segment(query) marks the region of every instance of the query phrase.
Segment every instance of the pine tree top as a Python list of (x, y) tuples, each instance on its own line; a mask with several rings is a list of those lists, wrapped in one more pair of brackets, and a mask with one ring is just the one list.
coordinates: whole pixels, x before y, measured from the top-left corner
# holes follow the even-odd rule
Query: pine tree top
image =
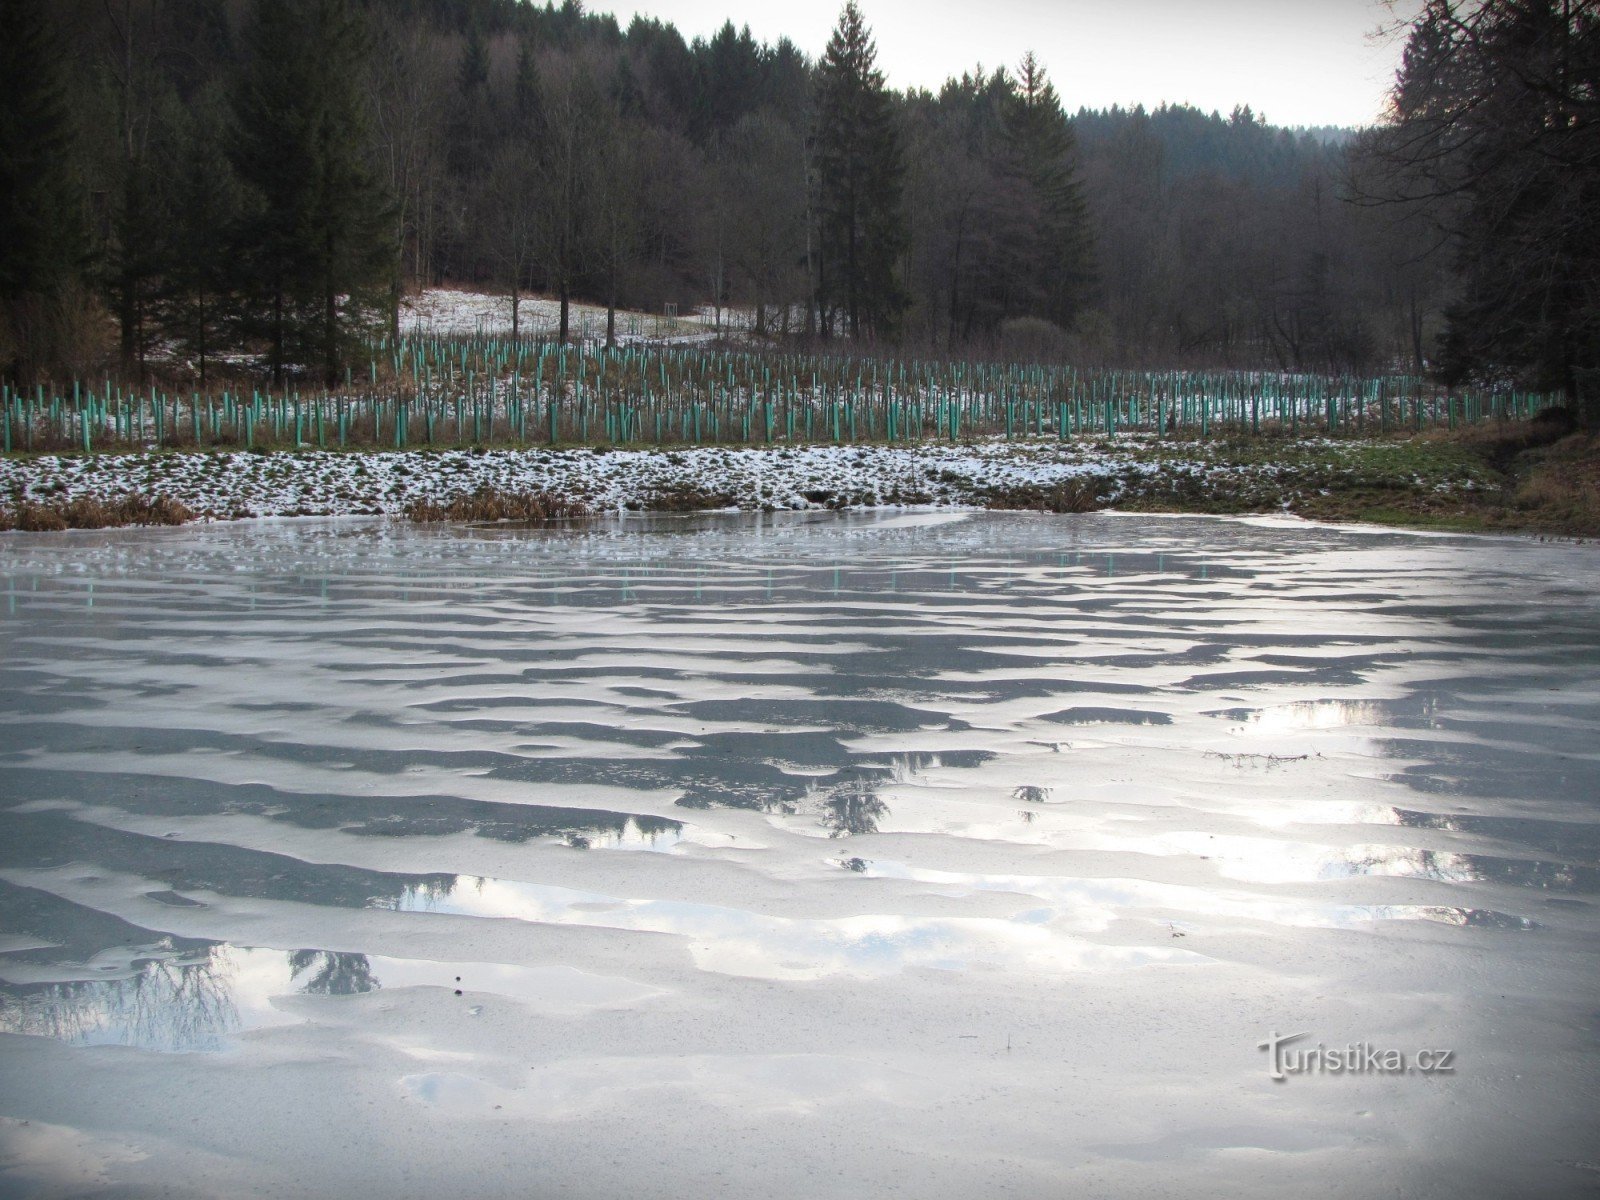
[(876, 65), (876, 46), (862, 13), (853, 0), (847, 0), (825, 50), (820, 65), (822, 72), (837, 79), (855, 82), (863, 91), (878, 91), (885, 87), (885, 77)]

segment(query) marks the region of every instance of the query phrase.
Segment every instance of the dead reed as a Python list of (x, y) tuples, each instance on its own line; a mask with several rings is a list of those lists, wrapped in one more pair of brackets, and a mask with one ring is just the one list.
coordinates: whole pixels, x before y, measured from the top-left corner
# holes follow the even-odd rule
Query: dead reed
[(0, 504), (0, 530), (44, 532), (72, 529), (95, 529), (131, 526), (177, 526), (194, 520), (197, 514), (181, 503), (167, 497), (130, 494), (114, 498), (78, 497), (70, 500), (42, 502), (19, 500), (9, 505)]

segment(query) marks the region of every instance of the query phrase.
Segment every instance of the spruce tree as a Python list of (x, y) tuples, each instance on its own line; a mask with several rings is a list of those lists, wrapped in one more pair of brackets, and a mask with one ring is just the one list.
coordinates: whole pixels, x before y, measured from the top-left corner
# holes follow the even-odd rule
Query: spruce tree
[(259, 328), (270, 343), (274, 384), (281, 385), (290, 362), (320, 366), (329, 384), (339, 379), (347, 324), (389, 277), (394, 250), (389, 196), (365, 157), (369, 142), (363, 86), (364, 36), (347, 0), (258, 0), (247, 37), (248, 65), (235, 104), (236, 135), (231, 157), (250, 194), (248, 214), (241, 224), (240, 255)]
[(819, 294), (825, 335), (831, 328), (832, 313), (842, 308), (851, 337), (894, 335), (907, 303), (896, 269), (907, 240), (901, 205), (904, 172), (895, 109), (881, 72), (875, 67), (876, 49), (859, 8), (849, 0), (831, 37), (819, 69), (816, 138), (820, 264)]
[(159, 165), (167, 186), (169, 223), (160, 247), (166, 266), (161, 299), (162, 324), (194, 364), (202, 387), (206, 383), (210, 364), (227, 341), (232, 310), (231, 233), (240, 218), (240, 185), (224, 152), (226, 109), (218, 89), (210, 88), (193, 98)]
[(83, 209), (75, 169), (75, 138), (67, 100), (67, 63), (53, 22), (59, 10), (53, 0), (0, 0), (0, 80), (5, 80), (5, 99), (0, 105), (0, 374), (21, 382), (56, 365), (72, 348), (64, 344), (70, 322), (65, 309), (85, 261)]
[(470, 27), (457, 69), (456, 108), (450, 147), (452, 163), (457, 173), (465, 177), (481, 176), (486, 170), (491, 148), (491, 126), (493, 122), (493, 108), (489, 82), (489, 62), (488, 49), (479, 26), (475, 23)]
[(513, 88), (513, 114), (516, 137), (529, 139), (536, 139), (543, 124), (542, 86), (532, 44), (528, 40), (519, 41)]
[(1030, 259), (1033, 290), (1043, 311), (1038, 314), (1069, 327), (1088, 296), (1093, 284), (1092, 241), (1086, 204), (1075, 171), (1075, 139), (1052, 83), (1032, 52), (1025, 54), (1004, 110), (1006, 136), (1012, 167), (1030, 193), (1038, 218)]
[(156, 166), (146, 154), (126, 157), (120, 164), (122, 175), (110, 227), (112, 236), (101, 263), (108, 280), (110, 297), (118, 317), (122, 369), (143, 381), (147, 370), (149, 351), (158, 334), (155, 309), (167, 265), (167, 235), (173, 215), (168, 209)]
[(151, 350), (161, 337), (158, 308), (166, 268), (166, 233), (171, 223), (163, 174), (156, 160), (181, 105), (172, 77), (160, 61), (170, 45), (159, 5), (138, 5), (126, 0), (121, 5), (108, 5), (112, 35), (98, 61), (114, 118), (107, 133), (114, 131), (116, 158), (100, 181), (106, 185), (107, 235), (99, 250), (101, 274), (120, 329), (120, 354), (124, 372), (143, 381)]

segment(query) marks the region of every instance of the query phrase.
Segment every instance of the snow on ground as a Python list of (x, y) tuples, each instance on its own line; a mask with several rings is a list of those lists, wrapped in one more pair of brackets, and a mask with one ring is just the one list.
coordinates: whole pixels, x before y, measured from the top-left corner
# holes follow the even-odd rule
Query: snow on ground
[[(512, 304), (510, 295), (434, 287), (404, 301), (400, 321), (402, 332), (445, 336), (509, 334), (512, 326)], [(619, 310), (615, 321), (619, 342), (704, 341), (713, 335), (691, 319), (687, 322), (639, 311)], [(529, 336), (552, 333), (559, 329), (560, 301), (528, 294), (520, 299), (518, 319), (521, 334)], [(606, 307), (574, 302), (568, 306), (571, 335), (582, 340), (604, 339), (606, 324)]]
[(1009, 445), (997, 441), (968, 447), (814, 447), (779, 450), (703, 447), (674, 450), (460, 450), (387, 452), (203, 453), (42, 457), (0, 462), (0, 493), (34, 501), (114, 497), (132, 492), (170, 497), (199, 512), (222, 516), (396, 514), (418, 499), (445, 500), (486, 487), (507, 491), (547, 490), (583, 498), (599, 511), (646, 508), (662, 493), (690, 491), (726, 498), (728, 506), (756, 509), (925, 503), (971, 505), (974, 487), (1054, 481), (1116, 466), (1074, 447)]
[(542, 491), (581, 501), (596, 512), (731, 509), (759, 511), (930, 506), (952, 508), (1051, 506), (1053, 488), (1078, 479), (1097, 507), (1162, 507), (1256, 513), (1293, 510), (1309, 498), (1351, 488), (1463, 497), (1488, 486), (1468, 463), (1414, 463), (1400, 445), (1314, 436), (1280, 441), (1272, 460), (1236, 456), (1214, 442), (1173, 443), (1154, 435), (1127, 433), (1093, 439), (991, 438), (963, 443), (928, 442), (910, 445), (687, 446), (646, 448), (420, 448), (411, 450), (159, 452), (18, 456), (0, 459), (0, 507), (27, 502), (59, 505), (80, 498), (112, 501), (132, 495), (172, 500), (210, 517), (395, 515), (417, 501), (444, 502), (485, 489), (509, 494)]

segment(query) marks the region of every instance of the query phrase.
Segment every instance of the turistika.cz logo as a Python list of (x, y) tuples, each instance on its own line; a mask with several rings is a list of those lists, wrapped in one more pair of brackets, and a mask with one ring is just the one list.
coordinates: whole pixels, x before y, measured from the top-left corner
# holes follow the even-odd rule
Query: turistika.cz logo
[(1447, 1049), (1419, 1049), (1410, 1053), (1399, 1049), (1381, 1048), (1364, 1041), (1331, 1048), (1321, 1043), (1310, 1046), (1293, 1045), (1312, 1035), (1308, 1033), (1281, 1035), (1273, 1032), (1258, 1047), (1270, 1054), (1270, 1079), (1281, 1083), (1294, 1075), (1318, 1074), (1339, 1075), (1401, 1075), (1412, 1074), (1435, 1075), (1454, 1073), (1455, 1050)]

